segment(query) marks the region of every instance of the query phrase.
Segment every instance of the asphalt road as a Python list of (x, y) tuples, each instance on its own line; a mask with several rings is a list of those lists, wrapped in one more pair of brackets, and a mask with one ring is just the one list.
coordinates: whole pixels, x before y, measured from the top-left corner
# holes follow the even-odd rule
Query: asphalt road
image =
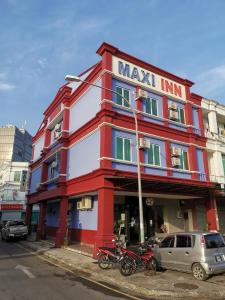
[(4, 300), (67, 300), (74, 299), (97, 300), (105, 299), (109, 300), (114, 299), (131, 299), (129, 297), (103, 287), (78, 276), (74, 275), (43, 260), (21, 248), (16, 242), (8, 242), (0, 241), (0, 299)]

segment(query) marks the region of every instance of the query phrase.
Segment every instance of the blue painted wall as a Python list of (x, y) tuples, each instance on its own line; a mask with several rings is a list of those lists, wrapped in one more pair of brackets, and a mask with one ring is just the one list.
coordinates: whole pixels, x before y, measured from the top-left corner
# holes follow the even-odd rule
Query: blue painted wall
[(71, 203), (75, 204), (73, 205), (70, 213), (71, 219), (71, 223), (70, 228), (75, 229), (93, 230), (97, 230), (98, 207), (98, 205), (97, 196), (95, 196), (94, 198), (93, 196), (93, 201), (92, 203), (93, 205), (91, 210), (84, 211), (78, 210), (76, 209), (77, 201), (82, 199), (72, 200), (71, 199)]
[[(102, 89), (95, 87), (90, 87), (88, 91), (77, 100), (70, 110), (70, 117), (69, 128), (70, 134), (78, 129), (88, 122), (90, 120), (95, 117), (96, 114), (100, 109), (101, 93)], [(101, 86), (101, 80), (99, 80), (96, 84), (100, 86)]]
[(201, 133), (199, 128), (199, 124), (198, 109), (196, 108), (192, 108), (193, 123), (194, 129), (193, 129), (196, 134), (200, 134)]
[(36, 188), (39, 183), (40, 183), (41, 179), (41, 167), (38, 168), (34, 170), (33, 171), (31, 174), (31, 180), (30, 189), (30, 193), (32, 193), (36, 192)]
[[(178, 171), (175, 171), (175, 167), (172, 172), (172, 176), (175, 177), (187, 179), (191, 179), (191, 173), (187, 172), (189, 171), (183, 170), (178, 169)], [(188, 153), (188, 147), (180, 144), (171, 143), (171, 148), (174, 147), (178, 147), (182, 149), (183, 151), (187, 151)], [(188, 159), (190, 159), (189, 157), (188, 155)], [(189, 164), (190, 166), (190, 161)]]
[(59, 201), (57, 202), (49, 202), (47, 206), (46, 221), (46, 225), (52, 227), (58, 227), (59, 225), (59, 209), (60, 205)]
[[(137, 162), (136, 149), (136, 140), (135, 135), (130, 133), (113, 129), (112, 132), (112, 158), (116, 158), (116, 138), (119, 137), (126, 138), (131, 140), (131, 162)], [(112, 165), (113, 168), (122, 170), (126, 171), (130, 171), (137, 172), (137, 167), (129, 164), (129, 162), (124, 161), (122, 162), (113, 162)]]
[(203, 150), (199, 149), (196, 150), (197, 154), (197, 158), (198, 170), (200, 172), (199, 175), (199, 180), (204, 181), (206, 181), (205, 171), (204, 164), (203, 154)]
[(72, 179), (72, 178), (80, 176), (90, 172), (100, 167), (100, 160), (99, 162), (100, 154), (100, 131), (98, 130), (83, 140), (73, 145), (68, 151), (67, 177), (67, 179)]
[[(150, 141), (150, 143), (161, 146), (160, 147), (160, 156), (161, 166), (156, 166), (152, 167), (148, 166), (145, 166), (145, 173), (150, 174), (156, 175), (165, 176), (167, 175), (167, 171), (161, 167), (166, 167), (166, 154), (165, 145), (164, 141), (157, 139), (145, 137), (145, 139)], [(144, 161), (146, 165), (148, 162), (148, 151), (146, 150), (144, 150)]]

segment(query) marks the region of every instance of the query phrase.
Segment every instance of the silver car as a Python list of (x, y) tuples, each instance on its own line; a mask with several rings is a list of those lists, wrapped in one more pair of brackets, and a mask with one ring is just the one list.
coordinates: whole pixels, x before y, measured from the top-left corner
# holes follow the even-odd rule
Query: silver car
[(192, 273), (195, 278), (199, 280), (206, 280), (211, 275), (225, 272), (225, 244), (222, 234), (215, 232), (181, 232), (169, 234), (162, 240), (160, 244), (153, 249), (158, 266), (162, 268)]

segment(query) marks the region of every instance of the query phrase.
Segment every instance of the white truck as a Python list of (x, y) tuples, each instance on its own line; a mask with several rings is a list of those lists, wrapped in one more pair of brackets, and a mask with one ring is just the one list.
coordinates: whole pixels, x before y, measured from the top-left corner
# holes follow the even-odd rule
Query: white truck
[(24, 222), (22, 220), (18, 220), (16, 221), (7, 221), (1, 228), (1, 236), (2, 240), (8, 240), (12, 238), (21, 238), (26, 239), (28, 234), (28, 229)]

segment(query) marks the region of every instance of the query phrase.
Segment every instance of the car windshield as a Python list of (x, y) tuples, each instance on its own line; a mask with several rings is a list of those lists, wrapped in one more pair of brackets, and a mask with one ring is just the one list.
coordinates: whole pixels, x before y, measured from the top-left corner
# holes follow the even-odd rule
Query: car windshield
[(205, 242), (206, 246), (207, 249), (211, 249), (221, 247), (225, 247), (225, 244), (223, 239), (221, 235), (219, 234), (207, 234), (209, 235), (204, 235)]
[(8, 224), (8, 226), (22, 226), (20, 225), (24, 226), (25, 225), (23, 221), (10, 221)]

